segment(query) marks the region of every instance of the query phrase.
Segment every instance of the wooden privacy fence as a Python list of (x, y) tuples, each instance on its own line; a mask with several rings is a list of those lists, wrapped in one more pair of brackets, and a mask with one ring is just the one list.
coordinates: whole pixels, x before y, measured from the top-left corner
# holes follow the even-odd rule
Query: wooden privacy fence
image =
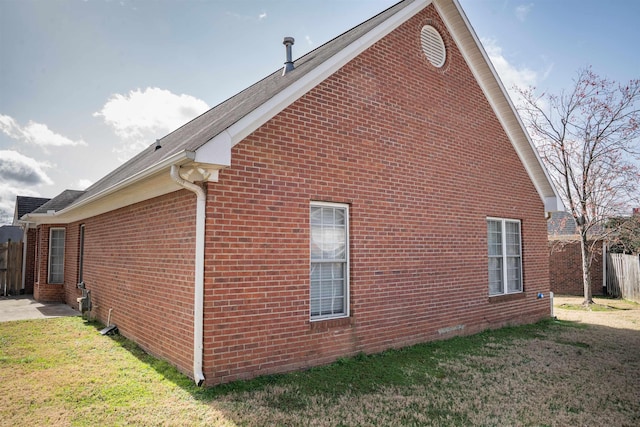
[(22, 242), (13, 242), (0, 243), (0, 295), (19, 295), (22, 288)]
[(640, 303), (640, 257), (637, 255), (632, 255), (609, 253), (607, 256), (607, 270), (606, 274), (607, 282), (607, 294), (614, 297), (619, 297)]

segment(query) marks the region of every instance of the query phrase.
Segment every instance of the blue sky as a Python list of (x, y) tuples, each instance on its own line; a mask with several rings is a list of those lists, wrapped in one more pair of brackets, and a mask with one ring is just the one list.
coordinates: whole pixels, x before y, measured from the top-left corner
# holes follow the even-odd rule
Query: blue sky
[[(294, 59), (302, 55), (396, 3), (396, 0), (143, 0), (0, 0), (0, 225), (12, 217), (16, 194), (51, 198), (67, 188), (84, 189), (150, 143), (279, 68), (284, 60), (283, 36), (295, 36)], [(640, 77), (639, 29), (640, 2), (620, 0), (604, 3), (591, 0), (541, 0), (523, 1), (501, 0), (460, 0), (462, 7), (486, 49), (506, 87), (531, 85), (555, 92), (569, 87), (579, 68), (591, 65), (598, 74), (620, 81)]]

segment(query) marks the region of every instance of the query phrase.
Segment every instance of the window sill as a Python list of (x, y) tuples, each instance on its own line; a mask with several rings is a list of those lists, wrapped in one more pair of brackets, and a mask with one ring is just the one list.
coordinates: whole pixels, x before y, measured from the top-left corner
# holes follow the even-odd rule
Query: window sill
[(339, 327), (350, 326), (352, 323), (352, 317), (344, 317), (342, 318), (326, 319), (314, 321), (310, 321), (310, 330), (319, 332), (326, 331), (332, 328)]
[(511, 301), (525, 299), (527, 295), (523, 292), (519, 292), (521, 293), (506, 294), (502, 295), (491, 296), (488, 298), (488, 302), (491, 303), (496, 303), (509, 302)]

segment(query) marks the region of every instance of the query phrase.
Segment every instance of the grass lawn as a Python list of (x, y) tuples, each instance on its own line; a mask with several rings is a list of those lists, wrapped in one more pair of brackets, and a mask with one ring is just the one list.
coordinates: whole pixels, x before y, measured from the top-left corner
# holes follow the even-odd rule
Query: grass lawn
[[(209, 388), (198, 388), (188, 379), (166, 363), (149, 356), (122, 336), (105, 337), (98, 333), (98, 325), (88, 324), (78, 317), (0, 323), (0, 426), (68, 425), (87, 426), (124, 425), (147, 426), (242, 426), (246, 425), (373, 426), (411, 425), (416, 426), (522, 425), (539, 426), (593, 425), (640, 426), (640, 323), (633, 317), (622, 327), (576, 321), (551, 320), (532, 325), (504, 329), (381, 353), (340, 360), (331, 365), (302, 372), (266, 377)], [(640, 313), (639, 306), (597, 312), (599, 316)], [(583, 314), (556, 306), (556, 315), (561, 318), (565, 311), (575, 316)]]

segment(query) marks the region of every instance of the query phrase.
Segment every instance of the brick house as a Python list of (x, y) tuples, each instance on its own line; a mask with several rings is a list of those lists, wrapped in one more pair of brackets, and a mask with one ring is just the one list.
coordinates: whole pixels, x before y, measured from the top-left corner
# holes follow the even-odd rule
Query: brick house
[(38, 224), (37, 287), (41, 296), (49, 291), (75, 306), (81, 280), (91, 292), (93, 314), (105, 324), (109, 311), (120, 332), (152, 354), (168, 360), (199, 383), (212, 384), (328, 363), (339, 357), (372, 352), (506, 325), (535, 321), (549, 315), (548, 301), (535, 297), (550, 290), (545, 214), (561, 206), (556, 193), (512, 104), (458, 3), (454, 0), (404, 0), (277, 71), (161, 139), (66, 204), (23, 218)]
[[(580, 239), (575, 222), (571, 214), (567, 212), (553, 212), (547, 224), (549, 256), (550, 290), (559, 295), (573, 295), (580, 296), (584, 295), (582, 264), (582, 256)], [(606, 246), (602, 240), (595, 238), (590, 242), (593, 246), (594, 257), (590, 266), (592, 295), (606, 295), (606, 287), (603, 278), (603, 267), (604, 263), (603, 252), (606, 257)]]

